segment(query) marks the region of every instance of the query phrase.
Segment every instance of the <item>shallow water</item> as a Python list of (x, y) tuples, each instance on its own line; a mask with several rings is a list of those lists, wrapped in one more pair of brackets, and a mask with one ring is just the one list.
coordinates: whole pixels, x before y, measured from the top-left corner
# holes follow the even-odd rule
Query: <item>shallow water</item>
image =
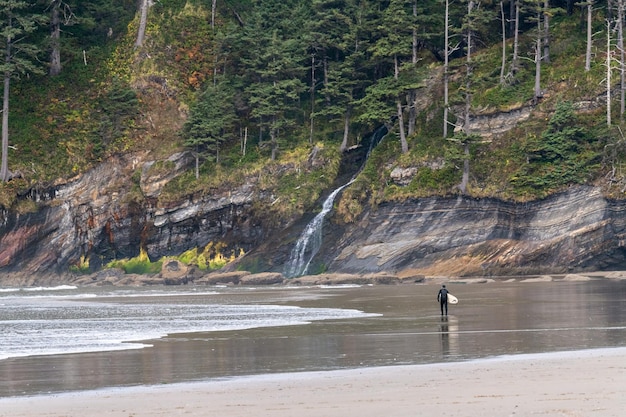
[[(490, 284), (448, 284), (450, 291), (460, 299), (459, 305), (450, 306), (449, 317), (441, 317), (436, 299), (438, 287), (429, 285), (374, 286), (331, 288), (212, 288), (196, 287), (164, 288), (157, 294), (145, 289), (126, 290), (87, 300), (82, 289), (79, 296), (45, 301), (72, 309), (89, 306), (88, 315), (72, 317), (69, 323), (85, 321), (94, 314), (119, 320), (109, 309), (113, 306), (119, 311), (151, 311), (142, 317), (148, 327), (157, 326), (154, 340), (139, 340), (141, 349), (8, 358), (0, 361), (0, 397), (121, 386), (178, 382), (264, 373), (335, 369), (385, 365), (447, 362), (506, 355), (626, 346), (626, 281), (597, 280), (585, 282), (501, 282)], [(219, 318), (232, 324), (242, 313), (246, 320), (265, 323), (269, 327), (213, 327)], [(19, 302), (0, 297), (0, 312), (9, 304)], [(184, 332), (156, 338), (165, 330), (170, 334), (171, 326)], [(6, 329), (2, 329), (2, 343), (9, 344)], [(61, 326), (53, 331), (60, 335), (66, 330)]]
[(157, 290), (151, 289), (115, 290), (92, 289), (86, 292), (74, 287), (54, 287), (12, 291), (5, 290), (0, 296), (0, 326), (2, 333), (0, 340), (0, 359), (27, 356), (134, 349), (150, 346), (144, 343), (128, 342), (160, 338), (172, 333), (220, 331), (305, 324), (313, 320), (365, 317), (364, 313), (355, 310), (323, 308), (305, 308), (284, 305), (230, 304), (224, 301), (224, 295), (215, 291), (192, 291), (182, 288)]

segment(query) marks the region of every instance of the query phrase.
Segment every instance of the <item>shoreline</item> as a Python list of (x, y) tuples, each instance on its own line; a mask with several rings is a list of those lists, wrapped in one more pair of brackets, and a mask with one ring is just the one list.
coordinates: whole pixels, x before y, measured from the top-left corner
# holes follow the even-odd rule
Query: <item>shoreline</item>
[(504, 356), (461, 362), (450, 362), (434, 364), (388, 366), (312, 372), (269, 374), (194, 382), (124, 388), (119, 387), (77, 392), (0, 399), (0, 416), (22, 417), (31, 416), (154, 417), (178, 415), (193, 416), (218, 415), (222, 417), (255, 416), (336, 416), (346, 417), (390, 415), (395, 417), (453, 415), (459, 417), (481, 416), (488, 417), (541, 415), (560, 416), (621, 416), (626, 405), (626, 347)]
[(422, 274), (423, 271), (406, 270), (395, 272), (386, 272), (357, 274), (347, 273), (326, 273), (290, 278), (285, 277), (282, 273), (273, 272), (251, 273), (247, 271), (219, 272), (219, 271), (202, 274), (186, 273), (176, 277), (160, 274), (148, 275), (128, 274), (116, 269), (107, 269), (88, 275), (58, 274), (3, 273), (0, 282), (0, 289), (56, 286), (69, 285), (84, 287), (104, 286), (121, 287), (149, 287), (153, 286), (180, 287), (206, 287), (221, 286), (244, 287), (270, 287), (291, 286), (296, 287), (354, 285), (423, 285), (448, 283), (453, 284), (485, 284), (519, 282), (555, 282), (603, 280), (621, 281), (626, 280), (626, 271), (603, 271), (568, 273), (554, 273), (501, 276), (455, 276)]

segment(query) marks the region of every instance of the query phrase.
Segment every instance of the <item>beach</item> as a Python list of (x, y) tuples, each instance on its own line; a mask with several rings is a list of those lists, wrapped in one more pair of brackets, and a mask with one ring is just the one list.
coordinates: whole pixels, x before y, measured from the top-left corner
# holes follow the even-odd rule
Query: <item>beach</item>
[(468, 416), (496, 417), (511, 416), (623, 416), (626, 405), (626, 348), (615, 348), (515, 356), (456, 363), (381, 367), (319, 372), (287, 373), (168, 385), (105, 389), (54, 395), (0, 399), (0, 415), (9, 417), (60, 416), (104, 417), (215, 416), (225, 417), (248, 416), (327, 416), (355, 417), (372, 416)]
[[(283, 288), (225, 288), (208, 291), (137, 289), (95, 293), (70, 288), (65, 296), (22, 293), (4, 296), (5, 326), (21, 326), (26, 320), (20, 315), (13, 320), (12, 313), (34, 311), (34, 335), (40, 334), (40, 328), (80, 323), (90, 327), (90, 317), (97, 312), (97, 327), (136, 323), (150, 335), (154, 326), (171, 323), (188, 325), (225, 317), (228, 328), (239, 320), (234, 314), (243, 314), (241, 320), (261, 320), (260, 327), (206, 330), (189, 327), (187, 331), (152, 339), (137, 339), (125, 350), (72, 352), (0, 359), (0, 417), (41, 417), (279, 416), (393, 416), (623, 416), (626, 400), (626, 282), (600, 279), (592, 281), (511, 281), (482, 285), (450, 283), (449, 287), (459, 298), (459, 304), (451, 307), (450, 316), (440, 316), (435, 298), (438, 286), (425, 285)], [(63, 315), (58, 319), (49, 316), (56, 311)]]

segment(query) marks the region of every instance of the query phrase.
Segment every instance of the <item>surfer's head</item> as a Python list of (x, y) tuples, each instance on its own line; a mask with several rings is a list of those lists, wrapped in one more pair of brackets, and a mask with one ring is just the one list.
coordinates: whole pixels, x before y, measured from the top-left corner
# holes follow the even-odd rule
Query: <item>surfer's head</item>
[(446, 288), (446, 285), (444, 284), (443, 283), (442, 288)]

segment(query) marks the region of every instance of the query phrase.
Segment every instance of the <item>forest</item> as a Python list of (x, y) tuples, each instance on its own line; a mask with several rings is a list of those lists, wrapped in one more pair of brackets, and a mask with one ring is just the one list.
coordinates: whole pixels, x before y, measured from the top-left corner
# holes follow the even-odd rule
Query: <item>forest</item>
[[(0, 205), (11, 209), (26, 190), (64, 181), (117, 154), (147, 150), (161, 157), (186, 148), (195, 155), (196, 168), (177, 182), (169, 197), (203, 192), (241, 177), (254, 168), (290, 158), (305, 158), (315, 148), (328, 154), (329, 174), (336, 170), (340, 155), (384, 124), (389, 132), (354, 185), (347, 190), (338, 211), (348, 220), (359, 213), (359, 204), (437, 194), (461, 194), (519, 200), (539, 198), (573, 184), (600, 184), (612, 197), (620, 197), (626, 189), (626, 181), (621, 172), (625, 152), (621, 126), (624, 118), (625, 66), (623, 40), (624, 0), (578, 2), (549, 0), (488, 1), (462, 0), (159, 0), (40, 0), (36, 1), (0, 0), (0, 35), (3, 81), (2, 162), (0, 173)], [(494, 137), (475, 127), (475, 119), (527, 108), (532, 112), (527, 120)], [(411, 180), (399, 186), (388, 178), (393, 168), (411, 169)], [(280, 186), (294, 199), (300, 198), (302, 183), (292, 184), (287, 176)], [(330, 183), (312, 179), (312, 187), (326, 187)]]

